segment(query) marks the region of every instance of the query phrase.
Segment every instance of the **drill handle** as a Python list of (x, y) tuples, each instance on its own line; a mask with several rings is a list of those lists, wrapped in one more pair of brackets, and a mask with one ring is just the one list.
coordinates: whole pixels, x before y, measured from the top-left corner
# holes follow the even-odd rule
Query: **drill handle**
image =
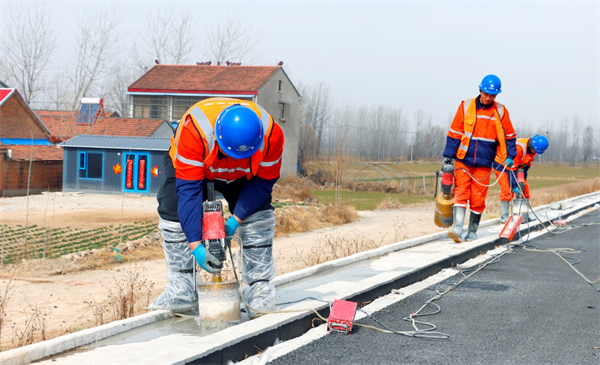
[(207, 193), (208, 201), (215, 201), (215, 193), (214, 182), (212, 181), (207, 181), (206, 184)]

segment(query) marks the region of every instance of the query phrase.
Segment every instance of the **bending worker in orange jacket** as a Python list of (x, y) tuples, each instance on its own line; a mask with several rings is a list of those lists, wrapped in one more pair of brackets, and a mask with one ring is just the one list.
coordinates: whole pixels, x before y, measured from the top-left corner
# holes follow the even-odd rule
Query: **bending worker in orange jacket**
[(454, 228), (446, 234), (457, 243), (462, 242), (462, 234), (466, 208), (470, 204), (470, 214), (468, 231), (464, 238), (466, 241), (475, 240), (480, 220), (485, 208), (485, 204), (491, 172), (492, 163), (496, 161), (508, 167), (513, 166), (513, 161), (516, 156), (516, 134), (510, 120), (508, 112), (503, 105), (494, 101), (496, 97), (501, 91), (501, 81), (496, 75), (486, 75), (479, 86), (480, 95), (473, 99), (462, 101), (455, 116), (448, 133), (444, 153), (444, 164), (451, 164), (455, 158), (455, 179), (453, 217)]
[(206, 198), (205, 181), (213, 181), (215, 190), (221, 192), (228, 203), (232, 216), (225, 224), (226, 235), (231, 238), (238, 228), (243, 247), (242, 277), (249, 286), (243, 291), (249, 306), (261, 311), (270, 311), (276, 306), (275, 287), (270, 281), (276, 276), (276, 267), (272, 252), (275, 222), (271, 200), (272, 187), (280, 176), (284, 139), (282, 130), (262, 107), (250, 101), (225, 98), (210, 98), (196, 103), (183, 116), (172, 141), (171, 152), (175, 172), (178, 201), (177, 213), (192, 254), (203, 269), (212, 273), (220, 263), (202, 244), (202, 203)]
[[(518, 169), (524, 169), (526, 181), (528, 171), (535, 158), (536, 154), (543, 154), (548, 147), (548, 139), (540, 135), (536, 135), (532, 138), (526, 138), (518, 139), (516, 145), (517, 154), (515, 158), (512, 168), (507, 168), (503, 173), (504, 167), (500, 164), (494, 162), (494, 171), (499, 182), (501, 189), (500, 197), (501, 201), (501, 222), (504, 223), (508, 220), (509, 214), (509, 206), (514, 192), (515, 194), (519, 195), (518, 183), (515, 178)], [(523, 196), (526, 200), (530, 198), (529, 187), (525, 180), (523, 191)], [(524, 223), (529, 221), (528, 214), (522, 214)]]

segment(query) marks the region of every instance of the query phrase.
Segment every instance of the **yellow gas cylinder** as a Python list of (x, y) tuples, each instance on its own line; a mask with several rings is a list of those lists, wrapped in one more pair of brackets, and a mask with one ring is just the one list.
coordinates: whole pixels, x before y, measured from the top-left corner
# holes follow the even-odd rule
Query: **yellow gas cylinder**
[(453, 212), (454, 196), (452, 192), (452, 189), (454, 181), (454, 168), (452, 164), (446, 162), (442, 169), (442, 173), (438, 170), (436, 173), (436, 190), (435, 188), (436, 196), (436, 205), (434, 217), (434, 223), (439, 227), (445, 228), (451, 226), (453, 223)]
[(453, 212), (454, 196), (452, 193), (448, 194), (440, 194), (442, 193), (436, 195), (436, 205), (435, 209), (434, 222), (436, 226), (444, 228), (453, 225)]

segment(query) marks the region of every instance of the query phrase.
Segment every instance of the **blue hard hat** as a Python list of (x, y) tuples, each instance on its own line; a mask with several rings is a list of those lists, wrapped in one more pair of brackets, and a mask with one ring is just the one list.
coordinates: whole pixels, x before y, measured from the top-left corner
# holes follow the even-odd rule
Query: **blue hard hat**
[(501, 82), (499, 78), (495, 75), (490, 74), (484, 77), (479, 87), (480, 90), (488, 94), (495, 95), (501, 93)]
[(258, 149), (263, 141), (264, 135), (263, 126), (261, 121), (257, 114), (250, 108), (240, 105), (232, 105), (221, 112), (218, 117), (215, 126), (215, 131), (217, 142), (224, 153), (233, 158), (238, 159), (243, 159), (252, 156)]
[(548, 147), (549, 143), (547, 138), (541, 135), (535, 135), (532, 139), (532, 147), (534, 151), (538, 154), (543, 154)]

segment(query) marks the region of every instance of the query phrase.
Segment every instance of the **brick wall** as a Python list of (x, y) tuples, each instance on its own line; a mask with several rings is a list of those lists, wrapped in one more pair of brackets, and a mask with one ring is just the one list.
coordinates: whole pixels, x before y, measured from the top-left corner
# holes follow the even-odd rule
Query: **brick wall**
[[(27, 192), (29, 165), (29, 161), (19, 161), (9, 160), (0, 155), (0, 159), (4, 159), (0, 163), (2, 175), (0, 178), (0, 196), (25, 196)], [(29, 189), (29, 194), (37, 194), (43, 191), (62, 191), (62, 174), (63, 168), (62, 161), (33, 161), (31, 167), (31, 177)]]
[(5, 138), (29, 138), (38, 139), (47, 138), (47, 135), (40, 125), (36, 122), (35, 118), (28, 110), (25, 103), (20, 99), (18, 95), (14, 94), (0, 107), (0, 137)]

